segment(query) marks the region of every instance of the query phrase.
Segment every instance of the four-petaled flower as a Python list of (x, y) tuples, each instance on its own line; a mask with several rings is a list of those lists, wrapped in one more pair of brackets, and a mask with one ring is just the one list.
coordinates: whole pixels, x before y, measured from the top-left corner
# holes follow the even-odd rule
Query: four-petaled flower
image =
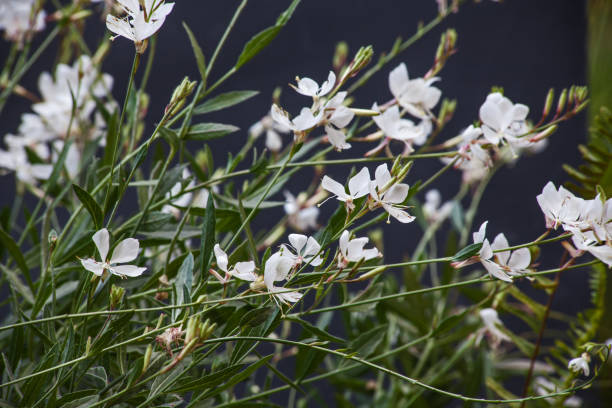
[(388, 184), (392, 178), (386, 164), (380, 164), (375, 171), (375, 180), (371, 181), (369, 187), (370, 195), (373, 201), (373, 206), (381, 205), (386, 212), (402, 223), (409, 223), (414, 221), (415, 217), (410, 215), (405, 211), (397, 207), (406, 199), (409, 191), (409, 185), (402, 183), (395, 183), (389, 186)]
[(514, 145), (520, 147), (525, 144), (526, 140), (522, 140), (517, 137), (526, 133), (528, 129), (526, 122), (526, 118), (529, 112), (529, 108), (525, 105), (521, 104), (514, 104), (500, 93), (496, 92), (488, 95), (485, 102), (480, 108), (479, 112), (480, 118), (483, 124), (482, 128), (485, 138), (492, 144), (497, 145), (504, 139), (511, 147)]
[(312, 236), (308, 237), (306, 235), (298, 234), (289, 234), (288, 238), (294, 253), (288, 249), (285, 245), (281, 245), (282, 255), (293, 259), (294, 266), (299, 266), (304, 262), (312, 266), (318, 266), (323, 262), (323, 258), (319, 254), (321, 247), (319, 243)]
[(345, 230), (341, 235), (339, 241), (339, 247), (340, 251), (338, 263), (339, 268), (343, 268), (352, 262), (357, 262), (362, 260), (366, 261), (372, 259), (381, 255), (377, 248), (364, 249), (364, 247), (370, 240), (366, 237), (350, 239), (350, 234), (348, 230)]
[(253, 281), (257, 280), (257, 275), (255, 272), (255, 264), (253, 261), (239, 262), (236, 263), (232, 269), (228, 269), (228, 255), (221, 249), (219, 244), (215, 244), (213, 249), (218, 268), (224, 272), (225, 272), (225, 277), (221, 277), (217, 272), (211, 269), (211, 273), (222, 283), (227, 283), (232, 276), (245, 281)]
[(143, 0), (143, 7), (142, 9), (139, 0), (117, 0), (127, 14), (126, 18), (121, 19), (111, 15), (107, 15), (106, 24), (107, 28), (116, 35), (113, 39), (117, 36), (122, 36), (134, 42), (136, 47), (137, 53), (144, 53), (146, 46), (145, 40), (159, 30), (163, 24), (167, 15), (173, 10), (174, 3), (165, 4), (163, 0)]
[(332, 89), (335, 84), (336, 80), (336, 76), (333, 71), (330, 71), (328, 75), (328, 79), (319, 86), (317, 82), (309, 78), (302, 78), (297, 80), (297, 86), (290, 85), (299, 93), (303, 95), (312, 97), (316, 99), (329, 93)]
[(368, 194), (369, 192), (370, 174), (368, 169), (365, 167), (349, 180), (348, 185), (349, 193), (347, 194), (344, 186), (326, 175), (322, 178), (322, 188), (334, 194), (337, 199), (346, 203), (347, 208), (350, 210), (354, 209), (353, 201)]
[(478, 232), (473, 233), (474, 243), (482, 243), (482, 247), (479, 254), (480, 261), (491, 276), (507, 282), (513, 282), (512, 277), (521, 275), (527, 273), (527, 268), (532, 260), (528, 248), (521, 248), (511, 253), (507, 251), (496, 252), (496, 256), (497, 262), (494, 261), (494, 250), (499, 250), (509, 247), (508, 242), (503, 233), (497, 235), (492, 245), (485, 237), (487, 222), (486, 220), (481, 226)]
[(103, 276), (105, 271), (123, 278), (128, 277), (135, 277), (141, 275), (146, 269), (146, 267), (140, 267), (133, 265), (116, 265), (119, 264), (133, 261), (138, 256), (139, 248), (139, 240), (132, 238), (127, 238), (118, 243), (114, 249), (110, 258), (107, 257), (109, 252), (110, 243), (109, 242), (109, 233), (107, 229), (103, 228), (95, 233), (92, 238), (96, 246), (102, 262), (97, 261), (92, 258), (84, 259), (80, 259), (81, 263), (84, 268), (98, 276)]
[(431, 85), (440, 79), (436, 77), (427, 79), (421, 78), (411, 79), (410, 81), (406, 64), (402, 63), (389, 73), (389, 87), (397, 102), (412, 115), (422, 119), (426, 119), (432, 116), (431, 111), (438, 102), (441, 96), (441, 90)]
[(290, 272), (294, 265), (294, 258), (285, 255), (280, 251), (271, 255), (265, 263), (264, 272), (264, 283), (269, 293), (284, 303), (294, 303), (301, 299), (302, 294), (296, 291), (288, 291), (283, 287), (276, 287), (273, 282), (286, 280)]

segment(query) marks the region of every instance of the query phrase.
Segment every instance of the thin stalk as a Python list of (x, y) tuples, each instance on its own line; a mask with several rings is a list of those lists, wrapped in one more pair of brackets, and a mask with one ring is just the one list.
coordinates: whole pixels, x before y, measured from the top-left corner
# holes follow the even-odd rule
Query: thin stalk
[(247, 4), (248, 0), (242, 0), (241, 4), (237, 7), (231, 20), (220, 40), (217, 45), (210, 60), (206, 70), (206, 76), (208, 77), (218, 56), (230, 33), (234, 27), (237, 20), (242, 11)]
[(126, 93), (119, 121), (117, 125), (117, 133), (113, 149), (110, 172), (110, 179), (105, 197), (103, 209), (107, 209), (108, 202), (110, 195), (115, 165), (115, 161), (117, 156), (117, 151), (120, 144), (119, 142), (121, 137), (121, 128), (124, 120), (127, 107), (133, 85), (135, 75), (139, 64), (140, 54), (136, 52), (133, 62), (129, 79)]

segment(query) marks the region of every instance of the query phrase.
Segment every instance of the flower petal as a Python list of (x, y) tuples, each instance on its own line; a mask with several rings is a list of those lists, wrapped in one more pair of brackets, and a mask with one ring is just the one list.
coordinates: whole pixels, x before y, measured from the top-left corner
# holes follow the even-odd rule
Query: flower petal
[(299, 256), (302, 252), (302, 248), (303, 249), (307, 242), (308, 238), (306, 235), (298, 234), (289, 234), (288, 239), (291, 244), (298, 254)]
[(336, 196), (338, 200), (342, 201), (346, 201), (349, 197), (346, 193), (344, 186), (336, 181), (325, 175), (322, 180), (322, 188), (330, 192)]
[(87, 270), (93, 273), (98, 276), (102, 276), (104, 269), (103, 264), (93, 259), (89, 258), (87, 259), (80, 259), (82, 266)]
[(255, 268), (255, 264), (252, 260), (247, 262), (237, 262), (235, 266), (229, 273), (233, 276), (239, 279), (247, 281), (253, 281), (257, 280), (257, 276), (254, 272)]
[(139, 240), (132, 238), (127, 238), (120, 242), (115, 248), (112, 255), (110, 262), (112, 264), (129, 262), (134, 260), (138, 256), (139, 248)]
[(130, 277), (136, 277), (141, 275), (147, 268), (145, 267), (138, 267), (134, 265), (119, 265), (110, 268), (111, 273), (123, 277), (127, 276)]
[[(491, 249), (495, 251), (496, 250), (507, 248), (510, 246), (504, 234), (500, 232), (495, 238), (491, 245)], [(510, 256), (510, 251), (505, 251), (501, 252), (497, 252), (496, 254), (499, 260), (500, 264), (504, 265), (508, 265), (508, 260)]]
[(219, 244), (215, 244), (213, 249), (215, 257), (217, 262), (217, 266), (224, 272), (228, 272), (228, 257), (226, 253), (221, 249)]
[(522, 271), (526, 269), (529, 265), (531, 261), (531, 256), (529, 250), (526, 248), (520, 248), (512, 253), (508, 262), (508, 266), (513, 270)]
[(369, 192), (370, 175), (369, 170), (365, 167), (363, 167), (362, 170), (350, 179), (348, 185), (350, 194), (355, 198), (358, 198), (368, 194)]
[(109, 249), (109, 233), (107, 229), (103, 228), (95, 233), (92, 238), (97, 248), (103, 262), (106, 261)]

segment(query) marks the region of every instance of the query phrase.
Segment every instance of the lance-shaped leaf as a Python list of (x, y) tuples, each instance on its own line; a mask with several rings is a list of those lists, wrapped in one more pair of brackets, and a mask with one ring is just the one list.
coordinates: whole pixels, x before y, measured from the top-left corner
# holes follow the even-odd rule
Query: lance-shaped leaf
[(194, 114), (203, 114), (218, 111), (241, 103), (253, 97), (259, 93), (258, 91), (247, 90), (245, 91), (233, 91), (221, 94), (214, 97), (195, 107), (193, 111)]
[(89, 213), (95, 225), (96, 229), (101, 229), (103, 220), (103, 215), (102, 210), (99, 205), (91, 195), (86, 191), (74, 183), (72, 186), (75, 193), (81, 202), (85, 207)]

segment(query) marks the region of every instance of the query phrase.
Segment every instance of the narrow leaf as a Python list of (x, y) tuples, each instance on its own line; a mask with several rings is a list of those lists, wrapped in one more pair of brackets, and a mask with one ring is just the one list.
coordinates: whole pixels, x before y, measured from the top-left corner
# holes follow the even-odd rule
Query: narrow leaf
[(103, 215), (102, 210), (99, 205), (91, 195), (86, 191), (74, 183), (72, 186), (75, 193), (81, 202), (85, 207), (91, 216), (94, 223), (97, 229), (101, 228), (103, 220)]
[(193, 111), (194, 114), (203, 114), (221, 110), (241, 103), (257, 95), (260, 92), (256, 91), (247, 90), (245, 91), (233, 91), (221, 94), (214, 97), (195, 107)]
[(231, 125), (216, 123), (200, 123), (190, 127), (188, 132), (184, 135), (186, 140), (195, 140), (204, 141), (219, 138), (235, 132), (239, 130), (239, 128), (235, 126)]
[(206, 72), (206, 67), (205, 58), (201, 48), (198, 43), (193, 33), (186, 23), (182, 22), (183, 26), (189, 38), (196, 61), (199, 72), (200, 72), (201, 78), (205, 88), (207, 79)]
[(19, 248), (11, 236), (0, 227), (0, 241), (12, 256), (20, 270), (21, 270), (30, 288), (34, 286), (24, 257)]

